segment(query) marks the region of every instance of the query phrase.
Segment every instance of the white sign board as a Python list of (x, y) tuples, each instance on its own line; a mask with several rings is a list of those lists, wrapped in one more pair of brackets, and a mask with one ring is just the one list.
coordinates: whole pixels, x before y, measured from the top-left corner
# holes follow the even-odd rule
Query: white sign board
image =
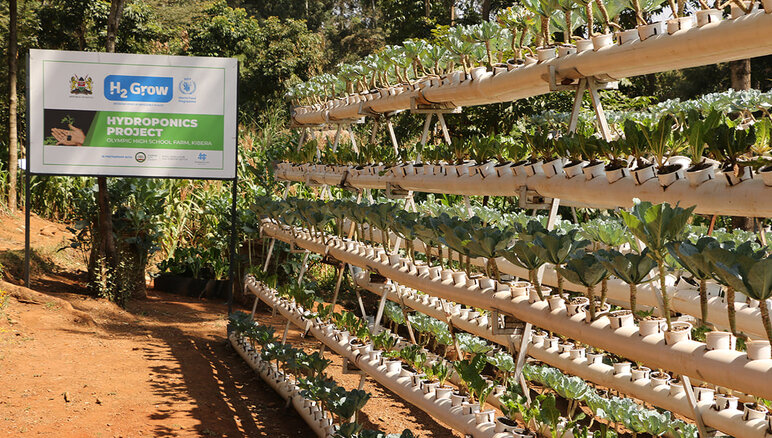
[(40, 174), (89, 175), (229, 179), (234, 178), (236, 170), (237, 100), (237, 60), (232, 58), (188, 57), (39, 50), (29, 50), (29, 163), (31, 172)]

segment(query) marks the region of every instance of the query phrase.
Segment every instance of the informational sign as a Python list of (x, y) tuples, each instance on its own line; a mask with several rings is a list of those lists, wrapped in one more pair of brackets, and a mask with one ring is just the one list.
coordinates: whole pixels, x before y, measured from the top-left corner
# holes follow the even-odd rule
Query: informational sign
[(188, 57), (39, 50), (29, 50), (29, 164), (31, 173), (69, 175), (89, 175), (229, 179), (234, 178), (236, 170), (237, 102), (237, 61), (232, 58)]

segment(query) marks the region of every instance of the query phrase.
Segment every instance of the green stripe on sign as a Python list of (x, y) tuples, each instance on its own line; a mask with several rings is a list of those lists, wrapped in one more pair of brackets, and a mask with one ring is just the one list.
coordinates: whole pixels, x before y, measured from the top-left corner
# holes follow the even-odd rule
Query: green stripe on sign
[(160, 149), (213, 150), (223, 151), (223, 133), (224, 115), (203, 115), (123, 112), (108, 111), (110, 112), (98, 112), (86, 136), (84, 146), (103, 147), (114, 147)]

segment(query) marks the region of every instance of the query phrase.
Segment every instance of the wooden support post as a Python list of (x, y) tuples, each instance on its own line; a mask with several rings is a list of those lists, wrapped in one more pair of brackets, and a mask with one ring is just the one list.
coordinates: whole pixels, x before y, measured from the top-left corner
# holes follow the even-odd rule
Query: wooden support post
[(464, 195), (464, 202), (467, 214), (467, 219), (471, 219), (474, 215), (471, 206), (470, 198), (468, 195)]
[(366, 374), (364, 373), (360, 376), (360, 380), (358, 386), (358, 390), (363, 390), (366, 379)]
[(426, 116), (422, 133), (421, 140), (420, 140), (422, 145), (426, 145), (428, 141), (429, 132), (433, 115), (434, 114), (430, 112), (426, 114)]
[(531, 341), (532, 328), (532, 324), (526, 323), (523, 329), (520, 345), (515, 366), (515, 377), (518, 378), (522, 373), (525, 364), (525, 360), (527, 356), (527, 351)]

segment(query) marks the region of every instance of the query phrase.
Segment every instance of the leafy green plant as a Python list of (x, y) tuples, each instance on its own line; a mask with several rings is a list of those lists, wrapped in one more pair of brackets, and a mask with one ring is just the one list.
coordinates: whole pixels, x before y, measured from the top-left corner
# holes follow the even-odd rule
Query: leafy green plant
[(596, 257), (606, 268), (609, 272), (628, 284), (630, 291), (630, 309), (635, 317), (638, 318), (637, 309), (637, 286), (646, 282), (653, 280), (653, 277), (647, 278), (651, 272), (656, 266), (656, 262), (652, 258), (648, 256), (648, 247), (640, 253), (629, 252), (623, 254), (616, 250), (599, 250), (595, 252)]
[(482, 378), (481, 373), (487, 362), (484, 354), (475, 354), (470, 360), (464, 359), (459, 361), (455, 361), (453, 365), (463, 382), (471, 397), (472, 402), (476, 400), (479, 404), (481, 410), (483, 410), (485, 402), (494, 389), (495, 385)]
[(710, 260), (707, 256), (707, 249), (719, 247), (719, 243), (714, 237), (706, 236), (701, 238), (694, 244), (688, 241), (670, 242), (666, 245), (671, 256), (675, 258), (681, 266), (687, 270), (699, 284), (699, 288), (701, 312), (701, 318), (704, 324), (708, 322), (708, 310), (707, 281), (713, 277), (712, 272), (712, 268)]
[(634, 235), (645, 244), (649, 250), (648, 254), (657, 264), (659, 275), (659, 280), (663, 306), (662, 312), (666, 319), (668, 330), (671, 330), (670, 300), (667, 290), (665, 261), (667, 254), (667, 243), (681, 238), (685, 226), (695, 207), (693, 206), (685, 209), (677, 206), (672, 208), (668, 203), (654, 205), (649, 202), (637, 202), (629, 212), (624, 211), (620, 212), (627, 226)]
[[(562, 266), (574, 253), (588, 245), (590, 241), (584, 240), (579, 240), (577, 237), (578, 230), (572, 230), (564, 234), (554, 230), (538, 234), (534, 240), (535, 245), (534, 249), (537, 253), (539, 258), (558, 267)], [(563, 276), (559, 270), (557, 270), (557, 280), (558, 294), (565, 299), (563, 288)]]
[[(564, 277), (573, 283), (582, 285), (586, 288), (588, 297), (590, 301), (588, 310), (589, 310), (591, 320), (596, 320), (596, 314), (595, 287), (610, 274), (605, 266), (593, 255), (580, 251), (567, 261), (564, 266), (557, 268)], [(601, 301), (599, 309), (602, 309), (605, 303)]]

